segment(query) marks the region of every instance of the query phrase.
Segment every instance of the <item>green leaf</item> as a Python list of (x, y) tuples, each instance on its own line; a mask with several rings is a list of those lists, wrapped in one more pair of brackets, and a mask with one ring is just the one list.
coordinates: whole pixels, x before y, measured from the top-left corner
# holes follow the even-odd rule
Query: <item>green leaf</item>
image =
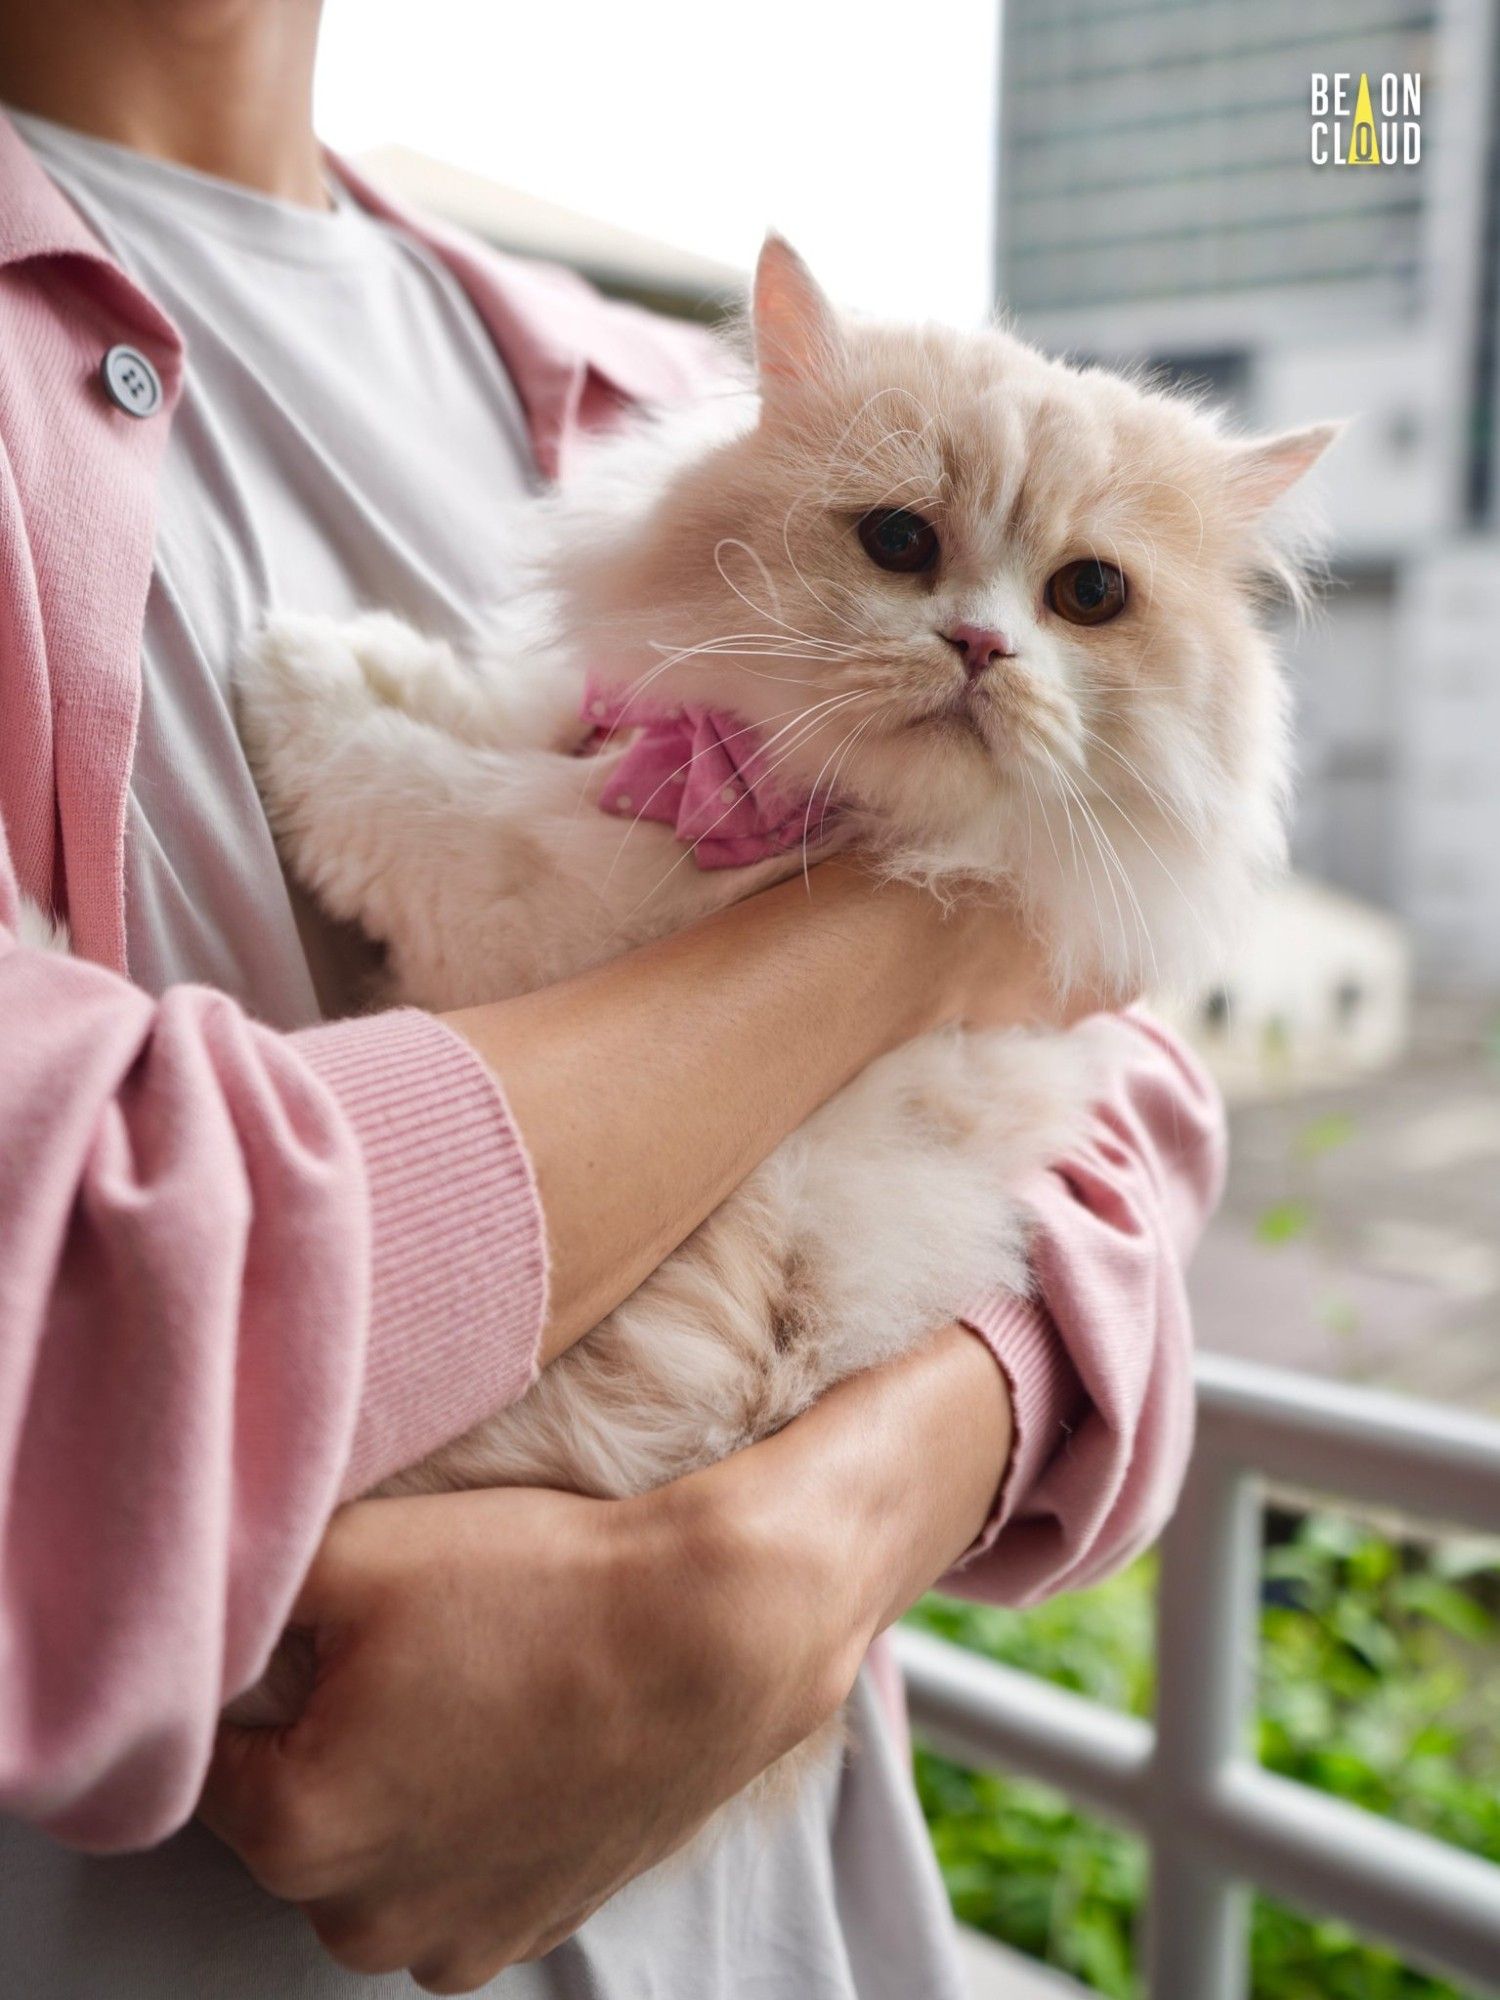
[(1289, 1200), (1273, 1204), (1262, 1212), (1256, 1223), (1256, 1239), (1266, 1246), (1280, 1246), (1304, 1236), (1312, 1226), (1313, 1214), (1309, 1204), (1296, 1200)]
[(1312, 1120), (1299, 1131), (1295, 1143), (1295, 1154), (1304, 1161), (1317, 1159), (1346, 1145), (1355, 1137), (1358, 1129), (1355, 1119), (1347, 1112), (1331, 1112)]
[(1420, 1573), (1403, 1579), (1398, 1588), (1398, 1600), (1403, 1609), (1432, 1620), (1459, 1638), (1481, 1641), (1494, 1635), (1496, 1627), (1494, 1618), (1470, 1593), (1435, 1575)]

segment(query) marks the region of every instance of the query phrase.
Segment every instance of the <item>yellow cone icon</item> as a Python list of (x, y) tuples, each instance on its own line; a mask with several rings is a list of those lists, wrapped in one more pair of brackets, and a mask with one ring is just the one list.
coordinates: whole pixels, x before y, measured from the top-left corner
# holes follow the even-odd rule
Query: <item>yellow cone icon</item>
[(1368, 75), (1362, 72), (1345, 165), (1382, 165), (1377, 129), (1373, 115)]

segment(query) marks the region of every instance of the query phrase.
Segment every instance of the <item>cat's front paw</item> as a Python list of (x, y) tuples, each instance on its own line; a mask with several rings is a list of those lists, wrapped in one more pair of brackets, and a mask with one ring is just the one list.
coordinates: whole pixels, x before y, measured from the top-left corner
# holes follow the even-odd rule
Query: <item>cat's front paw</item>
[(294, 711), (321, 708), (353, 717), (377, 708), (392, 708), (418, 719), (441, 719), (444, 699), (451, 699), (450, 684), (459, 680), (450, 646), (428, 638), (391, 613), (376, 612), (342, 622), (325, 617), (285, 614), (271, 618), (244, 652), (236, 678), (244, 714), (251, 720), (289, 705)]
[(280, 614), (269, 620), (244, 647), (234, 671), (235, 694), (246, 734), (259, 738), (275, 737), (284, 718), (320, 707), (356, 708), (369, 699), (356, 650), (349, 644), (349, 626), (327, 617)]
[(281, 614), (268, 621), (246, 646), (237, 662), (234, 680), (238, 726), (245, 750), (267, 803), (274, 813), (295, 802), (318, 776), (332, 750), (380, 700), (367, 684), (358, 650), (351, 642), (352, 624), (325, 617)]

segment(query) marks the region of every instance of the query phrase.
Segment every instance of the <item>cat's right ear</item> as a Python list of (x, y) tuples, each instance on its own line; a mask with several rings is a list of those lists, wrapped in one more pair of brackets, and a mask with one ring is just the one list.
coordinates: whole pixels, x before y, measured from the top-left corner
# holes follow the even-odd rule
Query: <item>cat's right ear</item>
[(1325, 422), (1268, 436), (1236, 441), (1231, 448), (1229, 469), (1231, 501), (1248, 516), (1260, 515), (1307, 473), (1346, 428), (1342, 422)]
[(798, 253), (774, 231), (766, 237), (757, 264), (752, 293), (752, 318), (757, 366), (765, 392), (780, 384), (799, 383), (821, 378), (839, 349), (840, 341), (835, 311)]

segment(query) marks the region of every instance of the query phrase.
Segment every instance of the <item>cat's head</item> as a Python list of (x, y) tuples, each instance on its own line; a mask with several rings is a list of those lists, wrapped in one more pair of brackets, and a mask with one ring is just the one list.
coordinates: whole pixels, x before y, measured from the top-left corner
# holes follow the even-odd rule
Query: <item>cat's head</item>
[(1284, 695), (1276, 662), (1256, 615), (1268, 578), (1296, 586), (1296, 567), (1267, 514), (1337, 434), (1332, 424), (1267, 438), (1235, 439), (1192, 401), (1100, 369), (1053, 361), (1006, 332), (869, 324), (837, 315), (793, 250), (772, 237), (758, 262), (751, 314), (760, 400), (724, 437), (688, 452), (645, 517), (589, 551), (585, 614), (625, 680), (651, 683), (651, 698), (709, 703), (758, 724), (789, 786), (831, 788), (897, 867), (922, 875), (974, 873), (1011, 880), (1054, 949), (1062, 978), (1113, 976), (1124, 991), (1197, 966), (1233, 924), (1245, 890), (1282, 860), (1288, 765)]

